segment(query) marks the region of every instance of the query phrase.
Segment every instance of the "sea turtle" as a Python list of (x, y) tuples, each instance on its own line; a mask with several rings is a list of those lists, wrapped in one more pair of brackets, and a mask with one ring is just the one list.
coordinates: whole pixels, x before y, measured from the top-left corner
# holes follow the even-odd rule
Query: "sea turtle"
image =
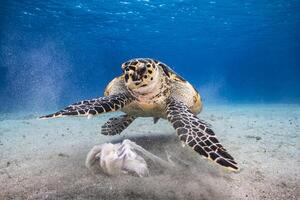
[(238, 170), (237, 164), (234, 159), (219, 142), (209, 124), (198, 118), (197, 115), (202, 109), (202, 101), (198, 92), (194, 87), (165, 64), (157, 60), (146, 58), (137, 58), (128, 61), (122, 64), (123, 75), (113, 79), (106, 88), (104, 93), (104, 97), (96, 98), (89, 100), (84, 100), (73, 104), (55, 113), (40, 117), (44, 119), (68, 116), (90, 116), (120, 110), (126, 114), (118, 117), (110, 118), (102, 127), (102, 134), (107, 135), (112, 135), (119, 134), (125, 129), (138, 117), (153, 117), (155, 123), (160, 118), (166, 119), (171, 122), (180, 140), (192, 148), (202, 156), (212, 160), (224, 167), (234, 170)]

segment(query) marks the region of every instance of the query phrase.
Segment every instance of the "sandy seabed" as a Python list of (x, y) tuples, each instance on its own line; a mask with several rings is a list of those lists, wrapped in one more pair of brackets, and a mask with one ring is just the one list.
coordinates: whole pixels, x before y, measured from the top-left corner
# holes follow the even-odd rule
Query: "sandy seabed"
[[(214, 200), (223, 199), (300, 199), (300, 105), (219, 105), (208, 107), (198, 116), (212, 124), (217, 136), (224, 146), (238, 162), (241, 169), (238, 173), (231, 173), (197, 155), (187, 147), (182, 147), (171, 125), (165, 120), (161, 120), (154, 125), (151, 118), (139, 118), (120, 135), (114, 136), (105, 136), (100, 134), (101, 126), (112, 114), (98, 116), (91, 119), (81, 118), (67, 118), (48, 120), (36, 120), (37, 114), (0, 114), (0, 199), (198, 199), (210, 199)], [(130, 139), (151, 152), (165, 159), (167, 152), (178, 166), (171, 170), (159, 169), (149, 161), (151, 176), (143, 178), (127, 175), (116, 177), (111, 177), (101, 173), (93, 173), (86, 168), (84, 164), (86, 155), (93, 146), (106, 142), (117, 142), (126, 138)]]

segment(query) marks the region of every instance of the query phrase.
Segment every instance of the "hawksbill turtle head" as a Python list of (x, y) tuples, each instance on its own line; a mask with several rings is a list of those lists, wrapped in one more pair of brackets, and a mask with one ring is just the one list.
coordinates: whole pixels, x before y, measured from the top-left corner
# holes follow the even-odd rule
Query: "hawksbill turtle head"
[(137, 59), (133, 59), (126, 62), (122, 64), (122, 68), (124, 75), (125, 84), (129, 89), (134, 90), (143, 90), (143, 88), (148, 88), (149, 86), (154, 84), (159, 81), (159, 71), (154, 60), (150, 59), (138, 58)]

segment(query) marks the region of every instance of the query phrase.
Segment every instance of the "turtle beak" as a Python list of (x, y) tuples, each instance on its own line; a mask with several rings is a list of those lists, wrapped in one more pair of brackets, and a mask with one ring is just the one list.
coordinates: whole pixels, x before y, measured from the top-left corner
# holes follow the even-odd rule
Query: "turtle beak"
[(134, 73), (132, 76), (132, 81), (134, 81), (134, 82), (139, 80), (139, 77), (137, 73)]
[(142, 67), (137, 70), (137, 74), (142, 77), (145, 73), (146, 71), (146, 66), (144, 66)]
[(136, 70), (132, 76), (132, 81), (137, 82), (135, 81), (140, 81), (141, 77), (143, 77), (146, 72), (146, 67), (144, 66), (142, 67), (137, 70)]

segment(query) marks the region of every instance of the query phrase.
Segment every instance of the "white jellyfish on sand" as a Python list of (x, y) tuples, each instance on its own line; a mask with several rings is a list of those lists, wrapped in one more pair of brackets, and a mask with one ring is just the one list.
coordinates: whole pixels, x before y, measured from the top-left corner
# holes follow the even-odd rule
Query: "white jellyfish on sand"
[(163, 167), (172, 167), (175, 165), (171, 162), (168, 162), (156, 156), (130, 140), (126, 139), (121, 143), (114, 144), (110, 143), (106, 143), (101, 145), (94, 146), (90, 151), (87, 156), (85, 165), (90, 169), (97, 167), (101, 169), (105, 173), (109, 175), (115, 175), (128, 174), (128, 173), (137, 175), (140, 177), (144, 177), (149, 175), (149, 171), (148, 166), (145, 160), (142, 156), (151, 159), (154, 163), (158, 164)]

